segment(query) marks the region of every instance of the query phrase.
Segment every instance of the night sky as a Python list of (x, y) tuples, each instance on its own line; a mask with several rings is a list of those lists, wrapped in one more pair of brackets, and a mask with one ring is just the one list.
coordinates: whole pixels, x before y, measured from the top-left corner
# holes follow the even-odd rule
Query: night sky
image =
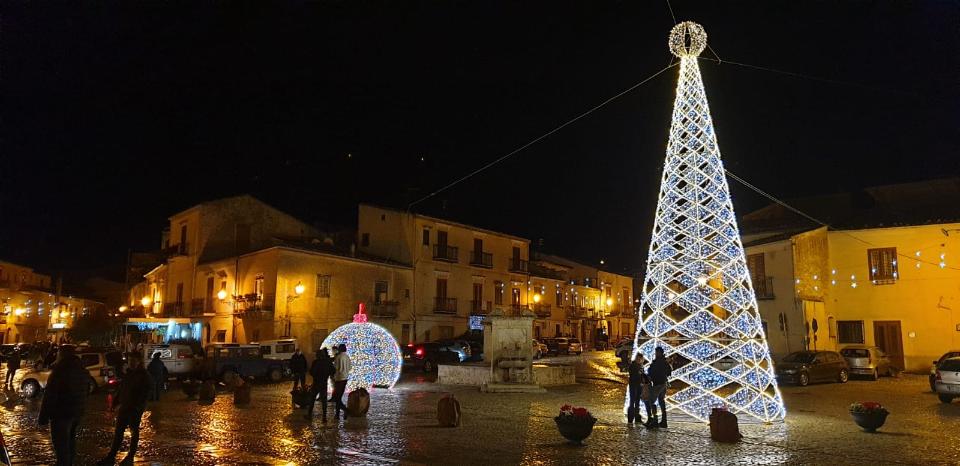
[[(401, 207), (523, 144), (656, 72), (670, 61), (665, 39), (674, 23), (665, 2), (223, 2), (124, 2), (124, 6), (59, 9), (14, 2), (4, 6), (0, 36), (2, 138), (0, 145), (0, 256), (52, 273), (124, 263), (127, 251), (157, 248), (167, 216), (205, 200), (247, 192), (308, 221), (353, 227), (358, 201)], [(674, 2), (677, 19), (703, 23), (714, 51), (723, 59), (810, 76), (800, 77), (705, 61), (700, 62), (726, 168), (776, 195), (787, 198), (958, 174), (960, 89), (960, 9), (957, 2)], [(613, 271), (636, 270), (645, 260), (677, 77), (676, 67), (598, 111), (489, 170), (418, 206), (417, 211), (544, 241), (544, 249), (590, 263), (605, 259)], [(731, 181), (738, 214), (764, 205), (762, 199)]]

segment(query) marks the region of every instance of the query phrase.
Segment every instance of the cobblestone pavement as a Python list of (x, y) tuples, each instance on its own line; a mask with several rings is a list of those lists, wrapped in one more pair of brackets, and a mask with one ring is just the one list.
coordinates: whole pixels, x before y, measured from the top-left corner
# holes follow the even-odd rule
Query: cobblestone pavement
[[(622, 415), (624, 385), (611, 352), (566, 358), (578, 366), (578, 385), (548, 389), (547, 394), (484, 394), (473, 388), (440, 386), (421, 374), (406, 374), (395, 389), (374, 391), (368, 419), (322, 424), (318, 417), (310, 424), (303, 419), (303, 411), (291, 409), (288, 384), (255, 385), (251, 407), (235, 408), (230, 395), (223, 392), (212, 405), (203, 406), (172, 389), (148, 409), (143, 426), (138, 463), (183, 464), (528, 464), (537, 465), (570, 464), (959, 464), (960, 456), (960, 401), (942, 405), (928, 389), (925, 377), (913, 375), (877, 381), (853, 380), (848, 383), (782, 388), (788, 411), (787, 422), (775, 425), (743, 425), (744, 440), (736, 445), (712, 443), (706, 424), (674, 422), (667, 430), (653, 431), (627, 426)], [(20, 399), (10, 391), (0, 398), (0, 426), (17, 464), (48, 464), (53, 461), (46, 433), (35, 427), (37, 403)], [(107, 451), (112, 433), (112, 418), (105, 408), (105, 395), (91, 397), (80, 441), (80, 464), (90, 464)], [(565, 444), (552, 421), (560, 405), (567, 403), (588, 407), (599, 420), (591, 437), (580, 447)], [(854, 425), (846, 409), (850, 401), (880, 400), (892, 413), (878, 434), (863, 433)], [(462, 404), (463, 422), (460, 428), (436, 427), (436, 402), (443, 393), (453, 392)]]

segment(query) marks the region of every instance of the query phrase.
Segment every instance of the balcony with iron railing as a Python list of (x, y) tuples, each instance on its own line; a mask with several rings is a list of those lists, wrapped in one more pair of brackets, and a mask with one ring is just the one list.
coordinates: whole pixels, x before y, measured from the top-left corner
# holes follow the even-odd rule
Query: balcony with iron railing
[(470, 265), (478, 267), (487, 268), (493, 268), (493, 254), (480, 251), (470, 251)]
[(435, 297), (434, 313), (439, 314), (457, 314), (457, 298), (439, 297)]
[(273, 320), (275, 308), (275, 295), (271, 294), (265, 294), (259, 295), (255, 293), (245, 294), (234, 298), (235, 313), (240, 317), (244, 319), (262, 321)]
[(379, 303), (375, 303), (370, 306), (370, 315), (375, 318), (397, 318), (399, 311), (399, 302), (395, 301), (383, 301)]
[(533, 312), (540, 318), (549, 318), (552, 313), (552, 308), (550, 304), (534, 304), (532, 307)]
[(492, 304), (490, 301), (484, 301), (470, 300), (470, 311), (471, 315), (486, 315), (490, 312)]
[(765, 277), (762, 281), (758, 280), (757, 282), (753, 283), (756, 299), (761, 300), (771, 300), (776, 298), (773, 289), (773, 277)]
[(516, 258), (511, 258), (508, 265), (509, 272), (514, 272), (527, 273), (528, 269), (528, 261)]
[(185, 312), (186, 307), (184, 302), (172, 302), (170, 303), (163, 303), (161, 311), (161, 317), (186, 317)]
[(524, 304), (520, 304), (512, 303), (507, 310), (509, 314), (515, 316), (519, 316), (530, 309), (528, 305)]
[(567, 318), (572, 319), (589, 319), (598, 317), (597, 313), (595, 309), (576, 306), (567, 306)]
[(458, 248), (442, 244), (436, 244), (433, 248), (433, 259), (436, 260), (455, 263), (458, 262)]

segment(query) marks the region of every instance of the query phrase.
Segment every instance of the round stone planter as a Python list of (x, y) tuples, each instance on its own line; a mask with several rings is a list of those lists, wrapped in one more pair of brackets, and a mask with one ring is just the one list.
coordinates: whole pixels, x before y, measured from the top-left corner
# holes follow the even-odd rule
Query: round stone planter
[(583, 440), (590, 436), (596, 420), (594, 417), (587, 420), (569, 420), (559, 417), (555, 417), (555, 421), (560, 434), (570, 442), (577, 445), (582, 444)]
[(191, 399), (196, 396), (199, 392), (201, 383), (197, 382), (188, 380), (186, 380), (181, 383), (181, 389), (186, 396)]
[(888, 412), (883, 411), (872, 413), (860, 413), (852, 412), (851, 414), (856, 424), (862, 428), (867, 432), (875, 433), (877, 429), (884, 425)]

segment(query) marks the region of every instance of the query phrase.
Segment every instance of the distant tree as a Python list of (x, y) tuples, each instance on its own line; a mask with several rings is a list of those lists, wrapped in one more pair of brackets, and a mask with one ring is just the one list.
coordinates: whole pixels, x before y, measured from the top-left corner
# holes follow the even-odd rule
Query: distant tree
[(78, 343), (86, 342), (93, 346), (107, 346), (112, 343), (117, 329), (115, 320), (107, 316), (100, 314), (90, 314), (76, 319), (72, 328), (68, 331), (71, 341)]

